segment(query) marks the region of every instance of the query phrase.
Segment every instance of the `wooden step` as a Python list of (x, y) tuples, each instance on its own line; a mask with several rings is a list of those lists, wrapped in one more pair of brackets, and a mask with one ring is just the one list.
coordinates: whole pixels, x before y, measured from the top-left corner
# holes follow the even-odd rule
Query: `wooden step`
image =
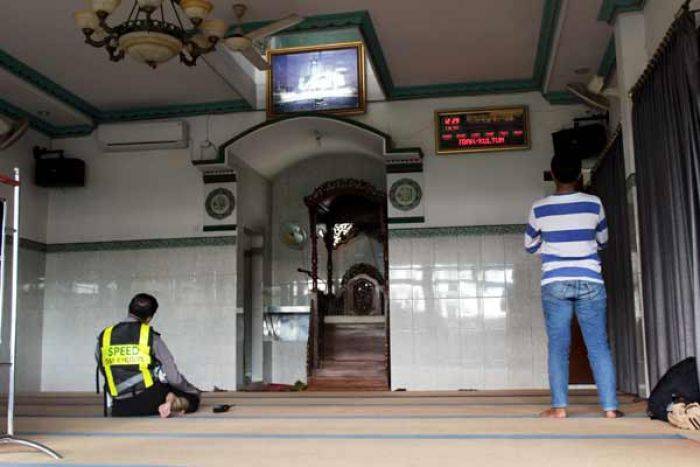
[(327, 377), (311, 376), (308, 381), (308, 390), (313, 391), (384, 391), (388, 390), (388, 383), (386, 377), (364, 378), (360, 379), (352, 378), (343, 378)]

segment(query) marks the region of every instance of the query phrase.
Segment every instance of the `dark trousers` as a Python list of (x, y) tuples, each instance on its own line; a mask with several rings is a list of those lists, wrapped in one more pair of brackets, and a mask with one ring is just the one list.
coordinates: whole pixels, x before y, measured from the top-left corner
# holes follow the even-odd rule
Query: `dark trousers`
[(171, 392), (178, 397), (183, 397), (187, 399), (189, 403), (187, 413), (195, 412), (198, 408), (200, 403), (200, 397), (196, 394), (186, 393), (170, 386), (156, 381), (154, 385), (133, 397), (119, 400), (113, 400), (112, 412), (112, 416), (116, 417), (143, 416), (159, 415), (158, 407), (165, 402), (167, 394)]

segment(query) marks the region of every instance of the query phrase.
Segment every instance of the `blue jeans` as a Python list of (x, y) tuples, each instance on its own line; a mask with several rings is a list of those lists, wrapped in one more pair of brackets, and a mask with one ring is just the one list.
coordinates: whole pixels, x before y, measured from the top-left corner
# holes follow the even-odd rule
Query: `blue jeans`
[(552, 407), (561, 408), (566, 407), (568, 402), (569, 360), (572, 318), (575, 312), (582, 331), (595, 381), (598, 389), (600, 404), (605, 411), (618, 409), (616, 393), (616, 378), (607, 336), (606, 315), (606, 292), (603, 284), (587, 281), (570, 280), (550, 283), (542, 286), (542, 299), (548, 338), (548, 364), (549, 380), (552, 396)]

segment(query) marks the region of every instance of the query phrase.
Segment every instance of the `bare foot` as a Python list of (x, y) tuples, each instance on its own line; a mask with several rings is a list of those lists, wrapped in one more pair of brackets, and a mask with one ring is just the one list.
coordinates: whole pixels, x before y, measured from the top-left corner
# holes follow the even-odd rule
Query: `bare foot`
[(177, 397), (172, 393), (167, 393), (165, 402), (159, 406), (159, 411), (161, 418), (168, 418), (178, 413), (173, 412), (173, 405), (177, 402)]
[(538, 414), (540, 418), (551, 418), (562, 419), (567, 417), (567, 413), (565, 408), (550, 408)]
[(613, 419), (620, 418), (624, 416), (624, 413), (618, 410), (613, 410), (611, 411), (604, 411), (603, 414), (604, 418)]

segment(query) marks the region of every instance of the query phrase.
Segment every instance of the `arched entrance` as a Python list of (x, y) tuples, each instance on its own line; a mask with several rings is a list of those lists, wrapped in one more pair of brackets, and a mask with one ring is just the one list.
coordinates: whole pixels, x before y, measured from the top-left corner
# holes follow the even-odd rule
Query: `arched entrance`
[[(312, 288), (307, 359), (307, 374), (310, 389), (323, 390), (338, 389), (387, 390), (390, 386), (389, 314), (387, 305), (388, 285), (384, 278), (388, 276), (388, 249), (386, 203), (386, 194), (366, 182), (352, 179), (338, 179), (321, 184), (304, 200), (309, 210), (310, 231), (314, 233), (311, 244)], [(375, 264), (341, 261), (344, 256), (371, 258)], [(325, 274), (321, 274), (319, 269), (319, 244), (325, 251)], [(352, 253), (344, 255), (354, 245)]]
[[(368, 239), (386, 238), (386, 220), (397, 216), (387, 204), (388, 183), (395, 183), (391, 177), (422, 171), (422, 152), (420, 148), (395, 148), (390, 136), (378, 129), (351, 119), (319, 114), (297, 114), (292, 116), (258, 123), (242, 131), (220, 146), (217, 159), (192, 162), (207, 176), (215, 177), (235, 173), (238, 262), (235, 297), (237, 310), (237, 348), (238, 374), (238, 387), (256, 387), (256, 382), (289, 384), (308, 381), (310, 361), (319, 366), (319, 359), (306, 349), (309, 343), (307, 328), (313, 335), (315, 327), (310, 325), (312, 310), (327, 293), (325, 281), (319, 286), (319, 277), (328, 273), (324, 252), (326, 248), (322, 241), (310, 242), (310, 238), (318, 239), (315, 228), (311, 229), (308, 206), (303, 199), (309, 196), (320, 214), (329, 205), (325, 194), (333, 192), (332, 212), (344, 212), (347, 216), (359, 214), (346, 207), (372, 204), (382, 216), (380, 221), (374, 220), (374, 237), (365, 229), (354, 228), (345, 233), (337, 231), (341, 247), (334, 252), (331, 293), (348, 306), (347, 315), (383, 319), (380, 336), (382, 389), (389, 388), (390, 374), (387, 277), (388, 257), (385, 244), (378, 241), (379, 262), (357, 257), (353, 262), (346, 252)], [(374, 264), (378, 273), (349, 278), (352, 284), (341, 280), (348, 268), (360, 263)], [(299, 270), (311, 270), (312, 243), (317, 243), (315, 282)], [(299, 244), (290, 245), (282, 240), (291, 234)], [(355, 182), (336, 183), (342, 177), (353, 178)], [(352, 196), (360, 196), (360, 202), (352, 202)]]

